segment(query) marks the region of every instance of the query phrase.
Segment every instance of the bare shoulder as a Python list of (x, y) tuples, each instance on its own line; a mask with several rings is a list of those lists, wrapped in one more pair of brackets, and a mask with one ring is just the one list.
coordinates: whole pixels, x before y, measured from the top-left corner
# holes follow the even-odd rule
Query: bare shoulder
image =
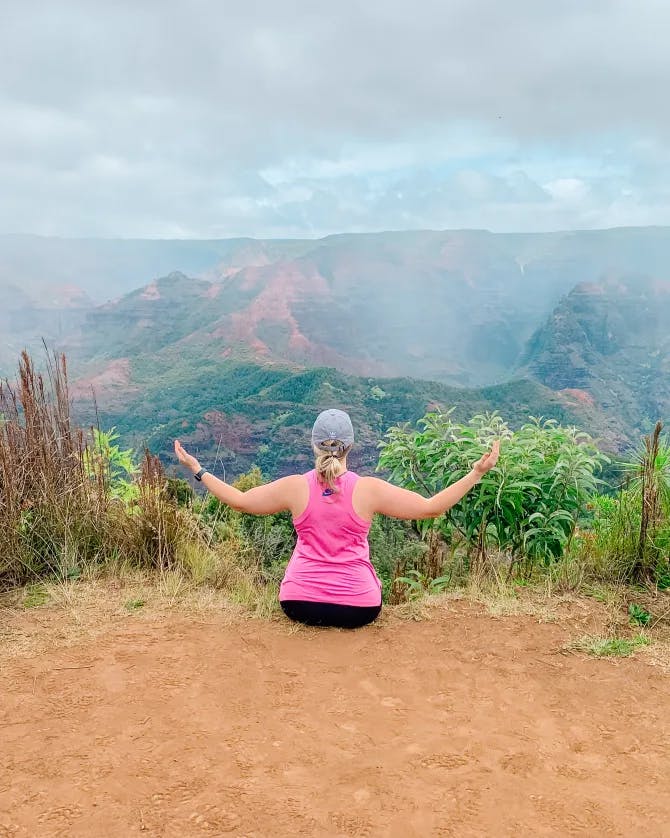
[(307, 491), (307, 482), (304, 475), (295, 474), (279, 478), (267, 485), (274, 488), (278, 492), (289, 499), (300, 497)]
[(384, 481), (375, 477), (367, 476), (361, 476), (357, 481), (352, 499), (355, 512), (364, 518), (371, 519), (374, 514), (377, 510), (379, 493), (383, 491)]
[(288, 475), (259, 485), (243, 491), (247, 494), (251, 492), (258, 494), (286, 493), (299, 488), (304, 481), (303, 475)]
[(281, 478), (276, 482), (281, 483), (281, 493), (285, 500), (286, 505), (294, 518), (302, 513), (307, 505), (309, 497), (309, 488), (308, 483), (304, 475), (300, 474), (295, 474)]
[(294, 474), (279, 478), (273, 482), (278, 485), (280, 484), (285, 487), (298, 486), (303, 485), (306, 481), (304, 475), (298, 474)]
[(358, 487), (365, 492), (373, 492), (386, 485), (386, 481), (376, 477), (370, 476), (361, 476), (358, 481)]
[(243, 493), (243, 499), (240, 503), (240, 510), (254, 514), (263, 515), (288, 510), (295, 515), (297, 510), (306, 505), (309, 492), (306, 480), (300, 475), (290, 475), (251, 489)]
[(360, 495), (367, 498), (379, 499), (403, 490), (399, 490), (396, 486), (381, 478), (370, 476), (360, 477), (359, 483), (360, 485)]
[(404, 519), (417, 519), (426, 517), (426, 499), (419, 494), (394, 485), (382, 479), (373, 477), (360, 478), (362, 483), (360, 492), (353, 498), (356, 511), (364, 517), (370, 518), (376, 513)]

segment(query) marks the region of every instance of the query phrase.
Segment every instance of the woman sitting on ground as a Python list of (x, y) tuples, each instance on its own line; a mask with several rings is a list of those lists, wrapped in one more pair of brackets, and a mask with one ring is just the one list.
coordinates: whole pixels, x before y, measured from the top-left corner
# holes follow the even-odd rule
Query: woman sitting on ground
[(210, 473), (176, 441), (174, 447), (180, 463), (190, 469), (196, 478), (220, 501), (238, 511), (258, 515), (290, 511), (297, 534), (297, 542), (280, 587), (280, 605), (290, 619), (311, 625), (357, 628), (372, 622), (381, 612), (381, 584), (371, 564), (369, 556), (368, 534), (374, 513), (402, 519), (436, 518), (457, 503), (498, 462), (499, 442), (474, 465), (470, 473), (431, 498), (395, 486), (376, 477), (361, 477), (347, 469), (347, 456), (355, 440), (350, 417), (342, 411), (331, 409), (318, 415), (312, 431), (312, 445), (316, 457), (315, 468), (306, 474), (288, 476), (244, 492), (220, 480)]

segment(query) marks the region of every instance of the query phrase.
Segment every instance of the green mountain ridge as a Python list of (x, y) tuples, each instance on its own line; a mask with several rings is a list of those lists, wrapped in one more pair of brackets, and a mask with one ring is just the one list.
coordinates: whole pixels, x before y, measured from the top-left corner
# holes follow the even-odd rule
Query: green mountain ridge
[[(284, 367), (233, 362), (207, 363), (195, 367), (187, 357), (182, 366), (158, 369), (155, 361), (134, 360), (131, 376), (137, 387), (133, 395), (126, 391), (121, 404), (106, 404), (99, 410), (106, 427), (116, 426), (127, 443), (139, 448), (144, 445), (161, 455), (166, 462), (171, 463), (173, 439), (180, 438), (206, 463), (229, 476), (244, 472), (255, 463), (272, 477), (312, 467), (309, 431), (318, 411), (335, 406), (349, 411), (355, 424), (357, 440), (351, 466), (370, 473), (377, 462), (377, 444), (390, 425), (418, 420), (427, 410), (454, 407), (456, 418), (465, 419), (476, 413), (498, 410), (514, 425), (520, 425), (532, 414), (550, 416), (568, 424), (586, 425), (590, 413), (538, 383), (526, 379), (492, 387), (471, 390), (455, 388), (435, 382), (413, 380), (353, 377), (329, 367), (298, 371)], [(90, 405), (83, 402), (78, 403), (77, 414), (85, 422), (95, 420)]]
[[(52, 281), (72, 280), (77, 267), (95, 265), (97, 243), (30, 239), (34, 253), (3, 261), (4, 238), (0, 236), (0, 287), (10, 274), (16, 288), (11, 315), (5, 310), (0, 355), (10, 345), (13, 363), (20, 345), (12, 326), (25, 336), (31, 309), (62, 320), (52, 342), (66, 351), (75, 377), (73, 395), (83, 418), (94, 390), (104, 425), (116, 424), (136, 445), (146, 441), (168, 458), (170, 439), (179, 433), (212, 457), (221, 445), (237, 471), (256, 461), (274, 474), (296, 466), (273, 448), (277, 440), (289, 447), (301, 444), (316, 411), (330, 405), (348, 406), (360, 422), (363, 465), (372, 463), (376, 439), (390, 423), (415, 419), (436, 403), (466, 412), (498, 409), (517, 424), (531, 415), (551, 416), (583, 427), (611, 449), (623, 449), (656, 419), (668, 416), (668, 343), (663, 324), (670, 321), (665, 288), (670, 274), (670, 229), (664, 227), (540, 234), (494, 234), (483, 231), (415, 231), (331, 236), (317, 240), (186, 242), (108, 242), (101, 244), (96, 273), (65, 289), (61, 309), (45, 291)], [(172, 259), (196, 267), (138, 283), (132, 271)], [(94, 298), (122, 275), (114, 290), (127, 291), (111, 302), (93, 306), (82, 290)], [(61, 254), (53, 272), (35, 273), (46, 252)], [(11, 273), (12, 264), (22, 266), (23, 273)], [(33, 300), (38, 288), (41, 308)]]

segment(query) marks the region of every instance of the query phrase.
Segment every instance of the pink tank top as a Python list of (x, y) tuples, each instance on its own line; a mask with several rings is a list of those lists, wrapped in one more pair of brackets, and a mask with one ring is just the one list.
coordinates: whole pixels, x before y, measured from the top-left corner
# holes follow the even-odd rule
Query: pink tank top
[(359, 476), (349, 470), (335, 480), (337, 491), (331, 492), (319, 483), (316, 473), (313, 469), (305, 475), (309, 486), (309, 501), (303, 513), (293, 521), (298, 536), (296, 546), (287, 567), (280, 589), (280, 600), (298, 600), (358, 606), (378, 606), (381, 602), (381, 584), (370, 562), (368, 536), (370, 522), (357, 515), (352, 506), (352, 494)]

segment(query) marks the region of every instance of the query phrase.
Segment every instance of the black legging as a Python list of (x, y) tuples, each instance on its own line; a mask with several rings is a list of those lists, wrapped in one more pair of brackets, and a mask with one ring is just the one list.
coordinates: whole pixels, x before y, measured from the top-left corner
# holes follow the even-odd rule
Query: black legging
[(312, 626), (335, 627), (353, 629), (361, 627), (374, 621), (382, 610), (381, 605), (371, 607), (355, 606), (295, 600), (285, 600), (280, 603), (285, 614), (292, 620)]

